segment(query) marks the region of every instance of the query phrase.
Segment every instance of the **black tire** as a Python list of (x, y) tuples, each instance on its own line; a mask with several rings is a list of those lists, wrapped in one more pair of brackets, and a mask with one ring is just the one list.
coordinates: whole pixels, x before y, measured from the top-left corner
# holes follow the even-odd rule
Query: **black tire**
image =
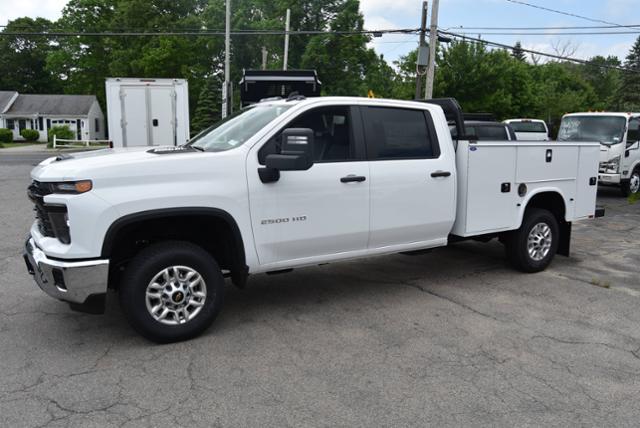
[[(166, 241), (149, 246), (138, 253), (127, 266), (120, 285), (119, 298), (123, 311), (130, 325), (145, 338), (158, 343), (170, 343), (190, 339), (200, 334), (213, 323), (222, 306), (224, 294), (224, 279), (218, 265), (212, 256), (200, 247), (191, 243), (182, 241)], [(206, 287), (206, 295), (198, 312), (189, 320), (181, 324), (167, 325), (162, 322), (175, 322), (176, 317), (180, 319), (179, 315), (172, 313), (163, 321), (157, 321), (147, 308), (147, 287), (155, 276), (167, 268), (174, 266), (184, 266), (197, 272), (205, 283), (199, 287)], [(185, 301), (190, 301), (185, 297), (181, 297)]]
[(625, 180), (625, 181), (621, 183), (621, 190), (623, 197), (627, 197), (634, 194), (640, 193), (640, 187), (636, 186), (632, 187), (632, 183), (635, 180), (640, 180), (640, 168), (636, 167), (633, 171), (631, 175), (629, 180)]
[[(530, 208), (525, 214), (521, 227), (507, 235), (505, 241), (505, 248), (507, 257), (510, 262), (515, 268), (528, 273), (532, 273), (541, 271), (547, 268), (553, 259), (557, 251), (559, 242), (559, 230), (558, 221), (552, 213), (546, 210), (537, 208)], [(539, 224), (543, 224), (547, 226), (550, 232), (550, 238), (551, 242), (547, 254), (543, 256), (544, 251), (533, 257), (529, 251), (529, 236), (534, 228)], [(536, 257), (543, 257), (539, 259)]]

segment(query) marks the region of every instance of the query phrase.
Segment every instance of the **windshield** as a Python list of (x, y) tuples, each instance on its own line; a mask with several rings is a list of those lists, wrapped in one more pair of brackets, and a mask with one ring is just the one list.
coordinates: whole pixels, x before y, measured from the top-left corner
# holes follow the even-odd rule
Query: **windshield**
[(528, 133), (546, 133), (547, 132), (544, 124), (540, 122), (526, 121), (513, 121), (509, 123), (515, 132)]
[(626, 118), (618, 116), (567, 116), (562, 119), (558, 135), (558, 141), (596, 141), (607, 145), (620, 143), (623, 139), (626, 126)]
[(270, 122), (289, 109), (292, 105), (286, 105), (279, 104), (275, 105), (257, 105), (236, 113), (230, 116), (197, 135), (187, 145), (199, 148), (206, 151), (217, 152), (229, 150), (242, 145), (257, 132)]

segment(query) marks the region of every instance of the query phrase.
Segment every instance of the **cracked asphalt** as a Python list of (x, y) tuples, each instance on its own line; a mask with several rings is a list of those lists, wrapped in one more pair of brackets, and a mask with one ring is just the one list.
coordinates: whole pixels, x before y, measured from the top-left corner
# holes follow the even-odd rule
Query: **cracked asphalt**
[(501, 244), (466, 242), (418, 256), (396, 255), (299, 270), (287, 275), (252, 277), (244, 292), (229, 285), (226, 304), (216, 323), (202, 336), (189, 342), (160, 346), (138, 337), (125, 323), (113, 295), (104, 316), (79, 314), (41, 292), (26, 272), (21, 256), (23, 241), (34, 216), (25, 192), (34, 157), (5, 158), (0, 160), (0, 426), (14, 427), (261, 426), (637, 426), (640, 415), (640, 251), (640, 204), (630, 205), (613, 189), (600, 188), (599, 203), (606, 206), (607, 217), (574, 225), (572, 258), (558, 257), (547, 272), (529, 275), (514, 272), (506, 265)]

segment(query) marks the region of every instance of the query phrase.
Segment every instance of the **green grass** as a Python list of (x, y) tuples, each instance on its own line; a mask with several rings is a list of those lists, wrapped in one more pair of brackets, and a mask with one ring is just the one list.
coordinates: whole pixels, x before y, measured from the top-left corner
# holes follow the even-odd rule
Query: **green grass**
[(37, 144), (44, 144), (46, 143), (34, 142), (13, 142), (9, 143), (3, 142), (4, 143), (0, 143), (1, 147), (2, 148), (23, 147), (29, 146)]
[(634, 204), (640, 201), (640, 193), (635, 193), (637, 194), (633, 194), (628, 197), (629, 204)]

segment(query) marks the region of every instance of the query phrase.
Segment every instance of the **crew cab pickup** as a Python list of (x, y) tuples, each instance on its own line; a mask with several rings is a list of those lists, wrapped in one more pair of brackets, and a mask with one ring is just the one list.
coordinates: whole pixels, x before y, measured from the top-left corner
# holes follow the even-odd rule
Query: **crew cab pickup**
[[(27, 268), (43, 291), (81, 311), (103, 312), (107, 289), (117, 290), (123, 311), (131, 325), (143, 336), (161, 343), (191, 338), (208, 327), (222, 308), (225, 276), (237, 286), (244, 287), (250, 274), (267, 273), (355, 258), (440, 247), (464, 239), (500, 239), (513, 266), (527, 273), (545, 270), (556, 253), (568, 256), (572, 222), (604, 214), (595, 207), (600, 144), (568, 142), (499, 142), (467, 140), (460, 110), (452, 98), (425, 102), (342, 97), (294, 98), (261, 102), (208, 129), (183, 146), (103, 150), (48, 158), (33, 169), (28, 194), (35, 204), (37, 218), (30, 231), (25, 250)], [(448, 124), (456, 125), (458, 140), (452, 140)]]

